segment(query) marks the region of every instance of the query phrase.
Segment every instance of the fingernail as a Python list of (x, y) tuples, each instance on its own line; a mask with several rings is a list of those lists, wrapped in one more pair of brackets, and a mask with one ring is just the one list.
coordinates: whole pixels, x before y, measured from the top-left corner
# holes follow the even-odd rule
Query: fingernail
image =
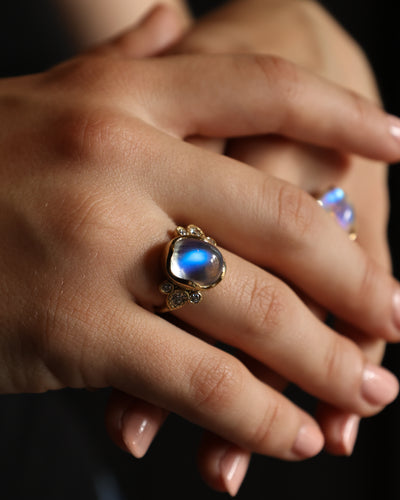
[(345, 420), (342, 429), (341, 436), (341, 440), (343, 445), (344, 451), (347, 456), (350, 456), (353, 452), (358, 433), (360, 418), (356, 415), (349, 415)]
[(392, 301), (393, 305), (393, 320), (396, 327), (400, 332), (400, 289), (397, 289), (394, 294), (393, 297)]
[(229, 448), (220, 461), (220, 469), (221, 477), (227, 492), (233, 497), (237, 494), (246, 474), (250, 459), (250, 454), (246, 452), (239, 450), (236, 448)]
[(397, 378), (387, 370), (381, 367), (371, 364), (367, 364), (364, 370), (363, 376), (363, 380), (361, 388), (362, 395), (366, 401), (373, 405), (384, 406), (392, 402), (397, 396), (399, 389), (399, 384)]
[(122, 438), (126, 447), (137, 458), (142, 458), (148, 450), (155, 436), (158, 431), (162, 421), (162, 412), (159, 408), (151, 407), (147, 408), (144, 410), (135, 406), (125, 412), (121, 420), (121, 426)]
[(301, 427), (294, 444), (292, 450), (292, 452), (300, 458), (308, 458), (312, 457), (316, 455), (322, 450), (324, 443), (324, 438), (322, 433), (319, 428), (314, 425), (307, 424)]
[(393, 115), (389, 115), (389, 129), (392, 136), (399, 141), (400, 141), (400, 119), (397, 117)]

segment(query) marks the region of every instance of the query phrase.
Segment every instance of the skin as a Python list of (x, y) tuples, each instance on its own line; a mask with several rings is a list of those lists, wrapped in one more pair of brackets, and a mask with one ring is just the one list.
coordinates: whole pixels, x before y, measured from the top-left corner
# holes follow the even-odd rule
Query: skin
[[(363, 95), (373, 101), (379, 103), (379, 97), (372, 72), (361, 50), (325, 11), (316, 4), (309, 2), (245, 2), (234, 2), (207, 17), (197, 24), (174, 51), (184, 53), (260, 52), (279, 55), (303, 65), (325, 77)], [(275, 136), (253, 138), (229, 141), (228, 145), (192, 137), (190, 141), (222, 153), (225, 148), (229, 155), (257, 168), (262, 171), (296, 184), (309, 192), (321, 192), (330, 185), (338, 184), (344, 187), (357, 208), (358, 220), (358, 242), (382, 267), (391, 270), (385, 232), (388, 206), (386, 188), (386, 170), (383, 163), (356, 156), (343, 155), (327, 149), (317, 147)], [(354, 445), (359, 417), (322, 402), (317, 415), (318, 420), (324, 431), (327, 450), (337, 454), (350, 454)], [(219, 464), (221, 456), (233, 447), (214, 436), (207, 436), (200, 451), (199, 465), (207, 482), (216, 489), (227, 490), (227, 484), (221, 477)], [(379, 362), (383, 356), (384, 342), (372, 339), (347, 322), (337, 320), (336, 329), (356, 341), (372, 361)], [(286, 385), (283, 379), (270, 371), (255, 365), (254, 361), (241, 357), (261, 379), (280, 389)], [(136, 401), (129, 401), (123, 396), (116, 395), (111, 402), (111, 416), (119, 415), (128, 405), (131, 409), (140, 404)], [(157, 427), (163, 422), (162, 413), (148, 409), (144, 414), (155, 424), (150, 426), (149, 432), (155, 434)], [(119, 433), (113, 426), (114, 418), (109, 418), (111, 433), (121, 445), (126, 424)], [(319, 317), (323, 317), (325, 311), (313, 302), (309, 304)], [(237, 450), (243, 461), (248, 463), (249, 456), (243, 451)], [(113, 406), (120, 408), (119, 414)]]
[[(318, 453), (324, 440), (315, 420), (253, 375), (243, 363), (151, 312), (162, 301), (153, 284), (163, 279), (158, 265), (160, 252), (176, 223), (197, 222), (209, 235), (218, 235), (231, 274), (195, 309), (178, 314), (188, 326), (237, 347), (266, 365), (276, 359), (276, 372), (341, 410), (372, 416), (397, 395), (398, 385), (387, 372), (370, 363), (356, 344), (329, 329), (313, 315), (286, 281), (369, 336), (398, 341), (399, 329), (392, 303), (399, 286), (359, 246), (355, 246), (303, 190), (236, 161), (189, 144), (183, 139), (196, 135), (218, 138), (273, 134), (391, 162), (400, 157), (400, 144), (390, 133), (391, 118), (371, 104), (281, 59), (269, 56), (185, 56), (135, 61), (135, 32), (40, 75), (1, 81), (0, 98), (3, 121), (0, 201), (2, 205), (0, 266), (2, 275), (0, 321), (2, 334), (0, 387), (3, 392), (37, 392), (64, 387), (113, 387), (125, 393), (184, 416), (243, 449), (294, 460)], [(388, 388), (383, 399), (371, 397), (371, 374)], [(329, 117), (326, 127), (315, 130), (315, 120), (322, 114)], [(219, 87), (221, 96), (209, 90)], [(235, 95), (244, 96), (238, 104)]]

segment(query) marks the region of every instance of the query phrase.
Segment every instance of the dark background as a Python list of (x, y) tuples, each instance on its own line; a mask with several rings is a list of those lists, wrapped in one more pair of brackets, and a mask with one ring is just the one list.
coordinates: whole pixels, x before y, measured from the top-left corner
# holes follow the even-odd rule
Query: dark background
[[(215, 499), (223, 496), (209, 490), (199, 479), (195, 465), (195, 448), (201, 434), (199, 429), (175, 417), (170, 418), (146, 457), (139, 461), (118, 450), (107, 438), (102, 418), (108, 391), (93, 393), (67, 390), (38, 396), (0, 396), (0, 498), (5, 500), (34, 499), (120, 500), (143, 499)], [(400, 447), (399, 422), (400, 404), (398, 400), (377, 417), (362, 422), (358, 443), (352, 458), (337, 458), (322, 454), (314, 459), (294, 464), (263, 457), (254, 457), (247, 478), (237, 498), (244, 499), (293, 499), (299, 497), (310, 500), (400, 499)], [(50, 0), (3, 0), (0, 21), (0, 77), (41, 71), (74, 53), (63, 25), (52, 8)], [(358, 0), (322, 1), (364, 48), (376, 73), (386, 109), (400, 116), (400, 78), (399, 61), (400, 41), (398, 8), (394, 2)], [(390, 176), (390, 188), (392, 208), (389, 230), (395, 276), (400, 277), (399, 215), (400, 166), (393, 166)], [(389, 346), (384, 363), (399, 376), (399, 346)], [(199, 15), (218, 2), (192, 1), (193, 11)]]

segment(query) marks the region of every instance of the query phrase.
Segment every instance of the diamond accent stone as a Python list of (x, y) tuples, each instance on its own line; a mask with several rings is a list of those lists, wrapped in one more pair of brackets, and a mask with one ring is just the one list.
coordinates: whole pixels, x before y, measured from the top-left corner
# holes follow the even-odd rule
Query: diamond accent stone
[(183, 290), (178, 289), (174, 291), (167, 297), (167, 304), (170, 310), (171, 309), (176, 309), (181, 307), (185, 305), (189, 300), (189, 293)]
[(198, 227), (194, 225), (189, 225), (188, 227), (188, 231), (189, 235), (199, 238), (204, 238), (205, 236), (202, 230)]
[(179, 225), (176, 229), (176, 233), (181, 236), (185, 236), (187, 235), (187, 231), (184, 227), (180, 226)]
[(212, 245), (214, 246), (218, 246), (217, 245), (216, 241), (212, 238), (210, 237), (206, 237), (205, 240), (206, 241)]

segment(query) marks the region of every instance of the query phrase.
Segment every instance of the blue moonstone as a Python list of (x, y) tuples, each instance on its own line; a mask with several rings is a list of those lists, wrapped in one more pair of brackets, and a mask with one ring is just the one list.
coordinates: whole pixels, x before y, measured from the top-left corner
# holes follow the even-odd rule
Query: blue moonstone
[(221, 252), (213, 245), (205, 241), (194, 238), (182, 237), (175, 240), (173, 246), (172, 254), (169, 261), (169, 270), (171, 277), (179, 281), (190, 281), (202, 288), (209, 288), (219, 281), (224, 271), (225, 265)]
[(348, 232), (351, 231), (354, 226), (355, 220), (355, 215), (353, 206), (349, 202), (345, 193), (342, 188), (333, 188), (325, 193), (320, 199), (322, 206), (326, 211), (334, 214), (338, 223), (339, 223), (342, 228)]

